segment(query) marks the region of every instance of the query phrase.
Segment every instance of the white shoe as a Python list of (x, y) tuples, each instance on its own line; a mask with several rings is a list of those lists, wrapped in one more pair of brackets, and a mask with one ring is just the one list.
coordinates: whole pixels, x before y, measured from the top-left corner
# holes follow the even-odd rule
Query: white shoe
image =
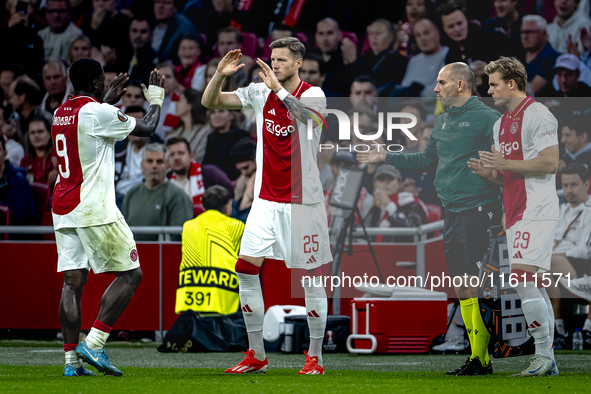
[(565, 278), (560, 278), (560, 283), (568, 290), (575, 295), (588, 301), (591, 302), (591, 276), (586, 275), (581, 278), (576, 278), (569, 281)]
[(520, 376), (524, 377), (533, 376), (541, 376), (546, 375), (552, 372), (556, 365), (552, 359), (536, 354), (533, 358), (528, 368), (521, 372), (522, 373), (511, 375), (514, 376)]
[(463, 335), (458, 336), (432, 348), (434, 351), (443, 352), (449, 351), (452, 352), (458, 351), (462, 351), (468, 347), (468, 341), (464, 339), (464, 333)]

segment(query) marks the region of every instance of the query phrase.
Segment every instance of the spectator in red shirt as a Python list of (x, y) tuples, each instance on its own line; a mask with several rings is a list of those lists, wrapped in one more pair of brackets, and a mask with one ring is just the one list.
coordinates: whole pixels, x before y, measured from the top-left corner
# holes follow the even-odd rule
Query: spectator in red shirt
[(201, 88), (201, 82), (206, 66), (202, 61), (202, 56), (204, 45), (202, 38), (197, 35), (185, 35), (179, 40), (177, 48), (175, 52), (178, 58), (174, 69), (178, 83), (186, 89), (190, 88), (197, 89)]
[(25, 168), (29, 183), (37, 182), (47, 184), (52, 188), (58, 175), (57, 162), (57, 157), (52, 146), (51, 139), (50, 124), (46, 119), (40, 116), (36, 116), (29, 122), (28, 135), (29, 143), (28, 154), (21, 160), (21, 167)]

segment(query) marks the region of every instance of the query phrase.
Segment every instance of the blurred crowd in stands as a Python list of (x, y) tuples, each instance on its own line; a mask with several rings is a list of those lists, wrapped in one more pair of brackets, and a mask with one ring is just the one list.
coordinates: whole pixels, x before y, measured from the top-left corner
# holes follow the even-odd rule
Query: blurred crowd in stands
[[(51, 224), (51, 191), (58, 175), (56, 154), (51, 142), (52, 113), (73, 90), (68, 81), (68, 67), (79, 58), (94, 58), (104, 66), (107, 86), (119, 72), (130, 76), (126, 94), (118, 105), (128, 116), (143, 117), (148, 106), (140, 88), (155, 67), (166, 77), (162, 116), (155, 136), (148, 138), (130, 136), (116, 143), (116, 200), (130, 226), (179, 226), (203, 212), (201, 198), (208, 187), (221, 184), (233, 198), (231, 217), (246, 221), (254, 196), (256, 127), (253, 111), (208, 110), (201, 105), (202, 93), (221, 58), (232, 49), (242, 49), (244, 68), (227, 80), (226, 91), (262, 81), (254, 59), (270, 60), (269, 44), (275, 39), (295, 35), (308, 47), (299, 76), (312, 85), (322, 87), (328, 99), (348, 100), (352, 123), (355, 111), (361, 133), (376, 133), (381, 102), (388, 102), (386, 109), (415, 114), (419, 122), (410, 129), (416, 141), (403, 134), (397, 140), (407, 153), (423, 151), (435, 118), (443, 111), (434, 94), (438, 70), (449, 62), (463, 61), (470, 65), (478, 80), (474, 94), (487, 98), (488, 83), (484, 65), (502, 55), (518, 57), (528, 68), (528, 94), (539, 98), (554, 111), (560, 123), (561, 169), (571, 163), (591, 163), (590, 116), (586, 97), (591, 96), (591, 25), (589, 0), (422, 0), (357, 2), (353, 0), (311, 1), (291, 0), (4, 0), (0, 22), (0, 141), (0, 222), (12, 225)], [(372, 227), (410, 227), (441, 219), (441, 205), (433, 186), (434, 173), (401, 172), (389, 166), (361, 166), (367, 174), (359, 203), (365, 224)], [(327, 116), (329, 129), (323, 131), (321, 142), (335, 147), (318, 153), (318, 166), (328, 205), (338, 167), (359, 167), (353, 146), (360, 141), (339, 141), (335, 117)]]

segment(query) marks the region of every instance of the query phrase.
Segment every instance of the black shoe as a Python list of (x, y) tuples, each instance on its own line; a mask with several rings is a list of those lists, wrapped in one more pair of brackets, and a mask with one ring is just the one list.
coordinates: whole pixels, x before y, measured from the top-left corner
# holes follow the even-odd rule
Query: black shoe
[(591, 350), (591, 331), (587, 330), (584, 330), (582, 331), (583, 335), (583, 349), (586, 350)]
[(454, 370), (446, 372), (445, 375), (456, 375), (465, 369), (470, 363), (470, 357), (468, 357), (465, 363), (465, 364)]
[(569, 333), (567, 332), (566, 331), (565, 335), (562, 335), (557, 332), (555, 332), (554, 339), (554, 349), (557, 350), (566, 350), (571, 348), (569, 345)]
[(480, 357), (476, 357), (471, 360), (467, 366), (462, 371), (458, 372), (456, 376), (469, 376), (488, 375), (489, 373), (487, 367), (483, 366), (479, 358)]
[(486, 374), (490, 375), (494, 375), (493, 374), (492, 362), (488, 361), (490, 362), (485, 366), (486, 370)]

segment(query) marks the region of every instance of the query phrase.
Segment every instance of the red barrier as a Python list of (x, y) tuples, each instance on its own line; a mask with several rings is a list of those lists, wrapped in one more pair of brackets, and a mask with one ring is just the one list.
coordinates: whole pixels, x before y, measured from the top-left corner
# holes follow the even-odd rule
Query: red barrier
[[(25, 329), (60, 329), (58, 310), (64, 276), (56, 272), (57, 254), (55, 243), (48, 241), (38, 242), (0, 242), (0, 250), (2, 274), (0, 280), (0, 328)], [(150, 243), (138, 243), (138, 249), (143, 276), (143, 280), (126, 311), (115, 325), (113, 329), (159, 330), (159, 245)], [(261, 281), (266, 308), (275, 305), (305, 305), (303, 290), (292, 279), (289, 270), (279, 261), (266, 262), (261, 271)], [(163, 329), (168, 329), (178, 317), (174, 311), (179, 266), (181, 259), (181, 244), (162, 244), (162, 281)], [(381, 245), (374, 246), (383, 276), (415, 275), (415, 269), (406, 269), (395, 265), (396, 261), (415, 261), (415, 245)], [(82, 298), (82, 328), (89, 330), (98, 314), (102, 295), (115, 276), (102, 274), (98, 275), (91, 273)], [(373, 261), (366, 245), (355, 245), (353, 257), (343, 256), (342, 269), (349, 276), (359, 274), (377, 275)], [(441, 241), (426, 245), (426, 271), (436, 275), (446, 272)], [(341, 314), (351, 315), (349, 299), (363, 295), (354, 289), (343, 294)], [(296, 285), (291, 292), (293, 282)]]

